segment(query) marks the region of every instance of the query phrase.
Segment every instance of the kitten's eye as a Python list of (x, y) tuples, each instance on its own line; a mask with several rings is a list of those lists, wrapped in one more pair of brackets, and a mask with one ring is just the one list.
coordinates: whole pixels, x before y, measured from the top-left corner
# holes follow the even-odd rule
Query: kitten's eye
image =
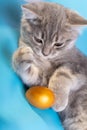
[(73, 39), (70, 39), (66, 40), (66, 42), (71, 42), (72, 40)]
[(35, 36), (34, 35), (34, 40), (39, 43), (42, 44), (43, 43), (42, 39), (40, 39)]
[(58, 48), (62, 47), (64, 44), (65, 43), (55, 43), (54, 46)]

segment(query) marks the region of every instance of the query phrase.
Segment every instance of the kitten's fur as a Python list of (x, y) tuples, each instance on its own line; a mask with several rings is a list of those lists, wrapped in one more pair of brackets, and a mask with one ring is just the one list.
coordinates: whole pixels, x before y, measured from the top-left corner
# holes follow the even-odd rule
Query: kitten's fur
[(85, 25), (87, 25), (87, 20), (80, 16), (75, 12), (60, 5), (52, 3), (36, 2), (38, 3), (34, 3), (23, 5), (22, 9), (23, 11), (23, 16), (21, 22), (21, 34), (19, 42), (19, 47), (13, 56), (13, 66), (18, 75), (19, 75), (25, 84), (29, 86), (38, 85), (47, 86), (51, 89), (52, 89), (55, 95), (56, 99), (55, 103), (53, 107), (54, 110), (59, 112), (64, 126), (65, 130), (87, 130), (87, 57), (86, 57), (76, 48), (74, 43), (78, 36), (79, 32), (79, 27)]

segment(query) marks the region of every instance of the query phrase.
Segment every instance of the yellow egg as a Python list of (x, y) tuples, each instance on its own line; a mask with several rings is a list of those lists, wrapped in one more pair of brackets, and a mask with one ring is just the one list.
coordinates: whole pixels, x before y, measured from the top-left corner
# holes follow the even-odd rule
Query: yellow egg
[(39, 86), (34, 86), (36, 87), (31, 87), (31, 88), (27, 90), (26, 95), (27, 101), (28, 99), (29, 103), (38, 108), (42, 109), (46, 109), (50, 107), (54, 104), (55, 98), (55, 97), (52, 91), (49, 89), (45, 87)]

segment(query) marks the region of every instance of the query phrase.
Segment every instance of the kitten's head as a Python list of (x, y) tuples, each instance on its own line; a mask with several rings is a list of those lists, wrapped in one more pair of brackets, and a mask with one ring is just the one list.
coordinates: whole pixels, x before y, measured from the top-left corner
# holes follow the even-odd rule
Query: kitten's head
[(26, 43), (28, 45), (32, 47), (36, 54), (42, 55), (45, 57), (50, 57), (50, 58), (62, 55), (63, 53), (67, 51), (74, 46), (74, 43), (77, 38), (79, 31), (78, 32), (79, 27), (83, 25), (87, 25), (87, 20), (77, 14), (77, 13), (62, 6), (57, 4), (52, 3), (36, 2), (38, 3), (33, 3), (27, 4), (22, 6), (23, 13), (21, 31), (21, 36)]

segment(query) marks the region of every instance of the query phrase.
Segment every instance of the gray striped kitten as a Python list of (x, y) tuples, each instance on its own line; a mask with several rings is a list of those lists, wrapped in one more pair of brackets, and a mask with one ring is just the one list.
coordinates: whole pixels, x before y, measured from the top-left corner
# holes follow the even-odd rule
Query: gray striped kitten
[(75, 42), (79, 34), (79, 28), (82, 26), (87, 25), (87, 20), (85, 19), (75, 12), (62, 6), (54, 3), (50, 3), (38, 2), (37, 3), (33, 3), (24, 5), (22, 7), (23, 12), (23, 16), (21, 20), (21, 31), (18, 49), (16, 51), (13, 56), (13, 65), (14, 69), (21, 78), (25, 84), (29, 86), (38, 85), (47, 86), (54, 92), (56, 99), (53, 109), (59, 113), (64, 126), (64, 130), (87, 130), (87, 57), (82, 54), (75, 46)]

